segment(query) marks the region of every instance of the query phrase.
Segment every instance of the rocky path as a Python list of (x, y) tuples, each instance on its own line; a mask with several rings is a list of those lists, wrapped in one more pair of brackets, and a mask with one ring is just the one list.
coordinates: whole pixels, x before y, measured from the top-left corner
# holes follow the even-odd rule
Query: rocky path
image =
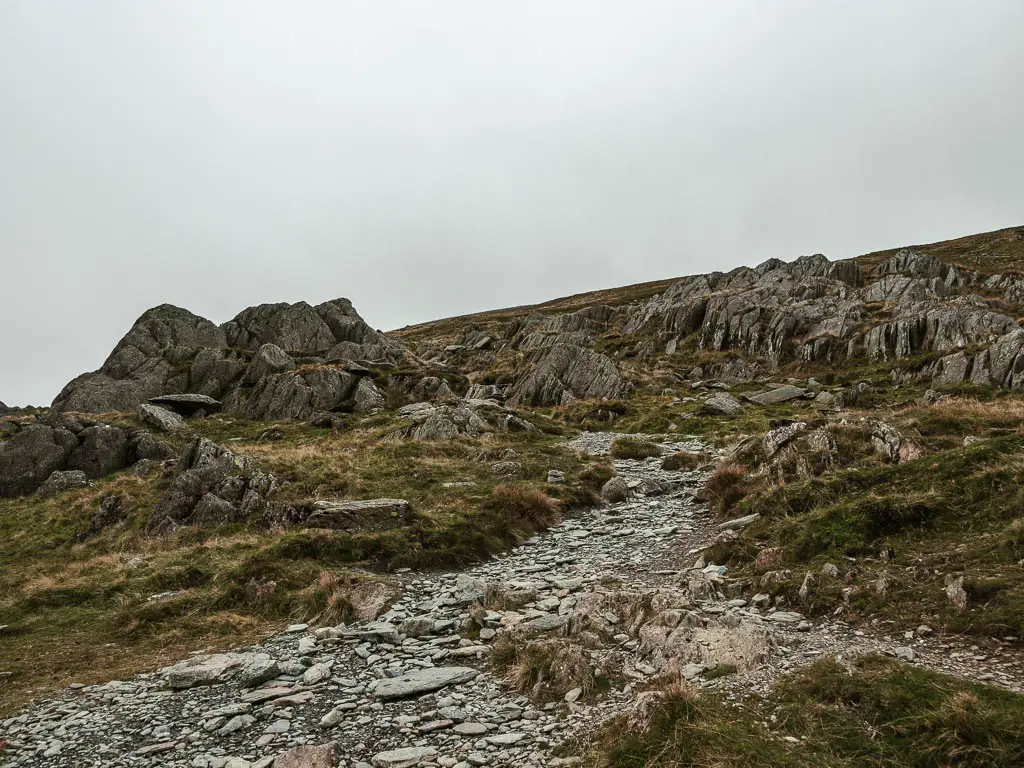
[[(719, 528), (692, 495), (702, 479), (699, 473), (667, 473), (653, 460), (615, 462), (633, 492), (631, 499), (574, 517), (503, 556), (460, 573), (415, 577), (389, 612), (372, 623), (317, 629), (297, 625), (260, 645), (213, 656), (197, 656), (165, 670), (103, 685), (70, 687), (64, 694), (0, 723), (0, 739), (9, 742), (0, 764), (15, 766), (154, 766), (208, 768), (328, 767), (367, 768), (576, 765), (580, 758), (554, 756), (556, 746), (575, 743), (599, 722), (630, 709), (638, 685), (671, 666), (700, 684), (719, 687), (736, 696), (769, 685), (777, 674), (827, 653), (850, 653), (873, 649), (1020, 690), (1024, 674), (1018, 661), (969, 648), (953, 648), (923, 636), (910, 639), (863, 635), (840, 622), (811, 623), (795, 612), (730, 596), (721, 569), (694, 560)], [(594, 698), (578, 688), (547, 704), (535, 704), (487, 669), (494, 642), (505, 634), (520, 640), (565, 637), (593, 668), (617, 670), (611, 689)], [(615, 435), (587, 433), (573, 442), (593, 455), (605, 454)], [(737, 673), (708, 682), (702, 676), (724, 663)], [(703, 449), (696, 443), (665, 443), (665, 451)]]

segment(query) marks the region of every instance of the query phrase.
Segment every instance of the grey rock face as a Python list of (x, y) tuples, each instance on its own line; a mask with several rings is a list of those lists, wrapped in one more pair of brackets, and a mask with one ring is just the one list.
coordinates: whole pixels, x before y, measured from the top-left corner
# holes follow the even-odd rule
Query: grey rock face
[[(313, 307), (305, 303), (263, 305), (247, 309), (221, 328), (181, 308), (165, 305), (147, 311), (135, 324), (98, 371), (83, 375), (70, 382), (54, 401), (53, 408), (59, 411), (101, 412), (130, 410), (161, 395), (189, 393), (223, 399), (233, 410), (245, 410), (249, 386), (256, 386), (257, 403), (249, 409), (268, 418), (305, 418), (313, 412), (307, 401), (323, 397), (325, 388), (336, 394), (338, 381), (317, 381), (316, 373), (278, 384), (275, 377), (293, 371), (298, 364), (288, 352), (315, 357), (321, 362), (363, 361), (390, 366), (414, 360), (403, 346), (369, 327), (344, 298)], [(367, 410), (381, 405), (383, 398), (370, 381), (358, 385), (353, 376), (348, 387), (330, 406), (313, 409), (327, 411), (346, 398), (356, 395), (355, 408)], [(186, 401), (160, 403), (187, 416)], [(239, 349), (256, 351), (250, 362)], [(337, 374), (321, 374), (319, 379), (337, 378)], [(209, 412), (219, 407), (211, 404), (202, 408)], [(292, 396), (300, 402), (291, 405)]]
[(276, 488), (276, 478), (260, 470), (253, 460), (237, 456), (205, 438), (198, 438), (192, 442), (178, 462), (176, 474), (169, 488), (157, 503), (148, 525), (149, 532), (165, 532), (179, 525), (195, 524), (216, 525), (234, 521), (266, 519), (270, 512), (269, 497)]
[(396, 499), (318, 501), (313, 504), (311, 513), (304, 524), (308, 527), (348, 530), (383, 530), (408, 524), (410, 520), (410, 506), (408, 501)]
[(246, 410), (246, 417), (255, 420), (305, 419), (314, 413), (338, 410), (351, 411), (355, 409), (354, 395), (360, 382), (356, 375), (337, 368), (323, 368), (314, 370), (266, 376), (259, 381), (251, 393)]
[(224, 332), (214, 324), (183, 309), (165, 304), (149, 310), (139, 318), (128, 333), (118, 344), (98, 371), (78, 377), (67, 385), (54, 401), (54, 410), (94, 413), (133, 410), (139, 403), (166, 392), (183, 391), (188, 385), (188, 372), (182, 372), (182, 366), (191, 363), (201, 349), (226, 347)]
[(249, 383), (255, 384), (267, 376), (293, 370), (296, 366), (295, 360), (275, 344), (265, 343), (259, 347), (246, 373), (245, 379)]
[(58, 470), (53, 472), (41, 486), (35, 491), (38, 495), (46, 497), (52, 496), (67, 490), (87, 487), (89, 483), (88, 478), (84, 472), (80, 470), (62, 471)]
[(399, 677), (382, 680), (373, 691), (380, 698), (386, 700), (402, 698), (433, 692), (449, 686), (465, 683), (475, 678), (479, 673), (476, 669), (465, 667), (438, 667), (421, 670)]
[(766, 434), (763, 440), (764, 449), (766, 457), (770, 458), (782, 447), (806, 430), (808, 425), (804, 422), (795, 422), (771, 430)]
[(72, 451), (78, 444), (77, 438), (67, 429), (55, 429), (40, 423), (23, 428), (9, 440), (0, 444), (0, 496), (13, 497), (34, 491), (55, 471), (63, 467)]
[(512, 431), (531, 431), (535, 429), (534, 425), (520, 418), (494, 401), (486, 400), (456, 400), (453, 404), (415, 403), (401, 408), (397, 414), (410, 425), (394, 434), (396, 438), (430, 441), (442, 441), (451, 440), (461, 435), (478, 436), (490, 433)]
[(72, 450), (67, 462), (67, 467), (71, 469), (80, 469), (91, 478), (98, 478), (129, 466), (133, 463), (128, 433), (120, 428), (102, 424), (88, 427), (78, 434), (79, 444)]
[(368, 326), (358, 314), (348, 299), (336, 299), (314, 307), (304, 302), (293, 304), (266, 304), (247, 309), (223, 326), (229, 345), (238, 348), (258, 349), (263, 344), (272, 344), (289, 353), (322, 356), (329, 360), (363, 360), (398, 363), (408, 355), (403, 347)]
[(507, 401), (512, 405), (548, 406), (556, 405), (576, 399), (610, 399), (620, 397), (628, 391), (629, 385), (622, 377), (614, 361), (602, 354), (586, 348), (560, 342), (549, 348), (538, 350), (528, 358), (527, 365), (530, 370), (511, 387)]
[(146, 403), (138, 405), (137, 414), (142, 422), (161, 431), (173, 432), (186, 428), (186, 421), (175, 412), (159, 406)]

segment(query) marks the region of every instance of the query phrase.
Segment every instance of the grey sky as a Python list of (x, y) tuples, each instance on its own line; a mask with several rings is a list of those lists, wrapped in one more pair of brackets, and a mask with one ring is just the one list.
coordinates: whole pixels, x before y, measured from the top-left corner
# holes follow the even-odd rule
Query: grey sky
[(1024, 4), (1017, 0), (954, 3), (930, 0), (563, 1), (446, 1), (0, 0), (0, 401), (47, 404), (70, 377), (97, 367), (140, 312), (167, 301), (221, 322), (254, 303), (349, 297), (372, 325), (382, 328), (646, 280), (822, 251), (833, 258), (1024, 223), (1024, 45)]

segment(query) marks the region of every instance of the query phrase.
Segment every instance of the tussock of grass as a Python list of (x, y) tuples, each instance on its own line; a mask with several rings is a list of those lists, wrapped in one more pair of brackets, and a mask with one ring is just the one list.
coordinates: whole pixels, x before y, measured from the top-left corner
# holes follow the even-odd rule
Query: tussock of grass
[(503, 484), (494, 488), (484, 506), (493, 517), (497, 525), (518, 538), (526, 538), (557, 523), (561, 517), (561, 504), (538, 489), (521, 486)]
[(760, 768), (852, 768), (856, 766), (935, 768), (954, 766), (1008, 768), (1024, 764), (1024, 697), (988, 686), (972, 684), (877, 656), (862, 658), (849, 669), (827, 658), (785, 679), (764, 699), (748, 699), (740, 710), (713, 695), (695, 696), (687, 689), (676, 686), (665, 691), (645, 730), (628, 731), (618, 722), (606, 731), (596, 762), (608, 768), (705, 768), (709, 766), (756, 766)]
[(661, 449), (656, 444), (649, 442), (633, 438), (618, 438), (611, 444), (610, 455), (616, 459), (632, 459), (639, 460), (648, 458), (661, 456)]
[(702, 454), (685, 451), (679, 451), (664, 458), (662, 462), (661, 469), (668, 471), (686, 471), (695, 469), (706, 463), (706, 457)]
[(575, 688), (582, 688), (582, 696), (587, 697), (599, 689), (607, 687), (611, 670), (596, 671), (592, 666), (588, 654), (580, 646), (565, 639), (550, 639), (530, 640), (521, 636), (513, 636), (506, 634), (499, 637), (492, 646), (491, 665), (507, 678), (514, 689), (538, 701), (559, 700), (569, 691)]
[(719, 465), (710, 476), (701, 493), (703, 498), (719, 516), (726, 516), (747, 493), (748, 485), (746, 469), (736, 464), (727, 462)]

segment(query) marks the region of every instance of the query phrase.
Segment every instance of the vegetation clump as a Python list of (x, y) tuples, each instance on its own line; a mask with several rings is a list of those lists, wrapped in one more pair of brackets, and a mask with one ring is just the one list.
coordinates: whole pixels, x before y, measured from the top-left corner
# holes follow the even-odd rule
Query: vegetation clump
[(983, 766), (1007, 768), (1024, 764), (1024, 697), (994, 687), (967, 682), (879, 656), (868, 656), (855, 661), (849, 668), (828, 657), (780, 681), (765, 697), (749, 697), (740, 709), (714, 694), (696, 695), (691, 688), (668, 686), (644, 728), (630, 731), (619, 721), (606, 730), (594, 760), (606, 768), (705, 768), (709, 766), (757, 766), (761, 768), (851, 768), (869, 765), (879, 768), (945, 768), (949, 766)]
[(660, 447), (652, 442), (627, 437), (616, 439), (612, 444), (610, 450), (610, 455), (616, 459), (628, 459), (641, 460), (647, 458), (658, 457), (662, 454)]

